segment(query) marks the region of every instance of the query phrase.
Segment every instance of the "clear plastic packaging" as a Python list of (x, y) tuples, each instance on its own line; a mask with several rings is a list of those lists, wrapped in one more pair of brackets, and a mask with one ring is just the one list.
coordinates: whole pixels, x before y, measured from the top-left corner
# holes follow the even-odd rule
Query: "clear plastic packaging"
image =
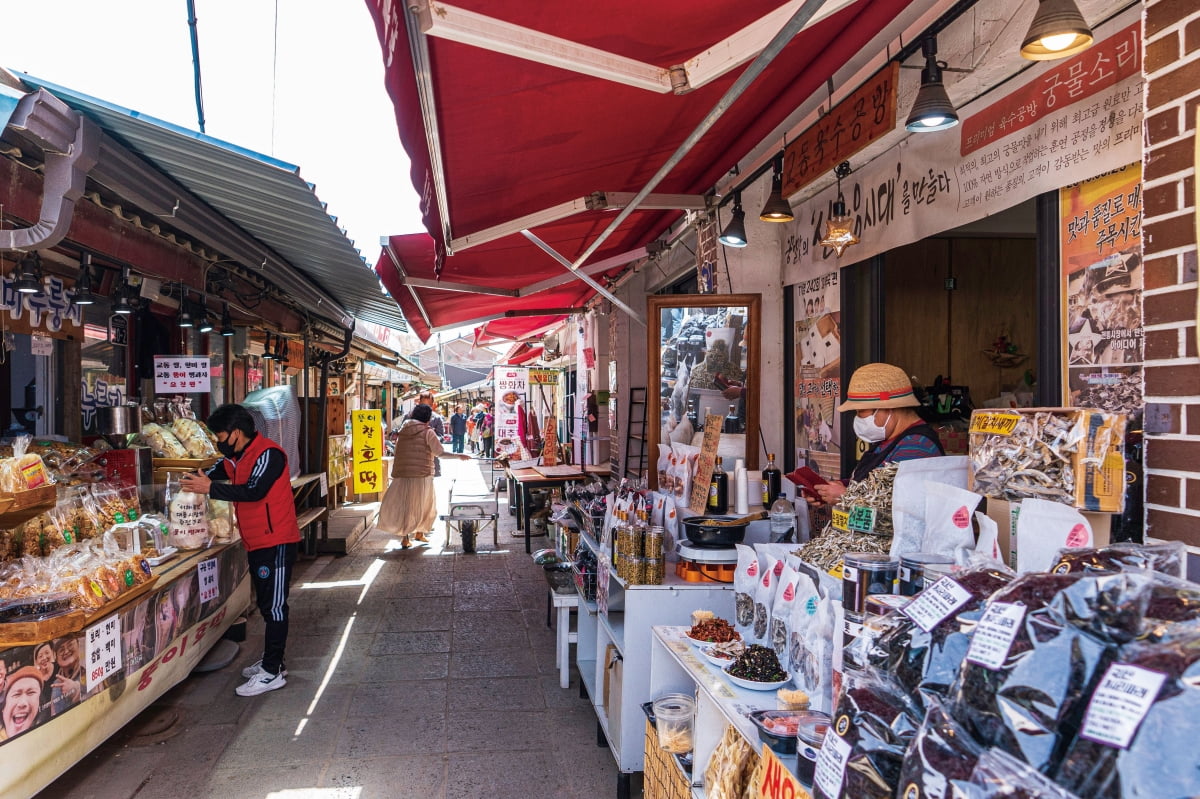
[(172, 474), (168, 477), (165, 501), (168, 510), (169, 544), (183, 550), (194, 550), (208, 547), (212, 541), (207, 519), (207, 495), (184, 491), (181, 490), (178, 475)]

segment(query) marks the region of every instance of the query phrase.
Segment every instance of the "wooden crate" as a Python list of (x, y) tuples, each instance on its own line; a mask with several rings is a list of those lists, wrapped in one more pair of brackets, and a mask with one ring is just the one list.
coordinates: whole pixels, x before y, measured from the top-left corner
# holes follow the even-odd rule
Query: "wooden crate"
[(0, 529), (11, 529), (53, 508), (57, 501), (57, 484), (50, 483), (37, 488), (11, 494), (0, 494)]

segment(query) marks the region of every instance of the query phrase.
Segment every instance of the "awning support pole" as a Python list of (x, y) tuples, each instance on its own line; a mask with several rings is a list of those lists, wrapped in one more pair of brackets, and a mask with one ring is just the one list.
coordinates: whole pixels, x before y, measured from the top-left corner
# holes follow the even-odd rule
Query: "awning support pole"
[(433, 325), (415, 287), (407, 284), (407, 275), (402, 266), (401, 260), (389, 240), (383, 245), (401, 282), (405, 284), (425, 323), (427, 328), (432, 329)]
[(732, 105), (745, 90), (766, 68), (798, 32), (803, 29), (824, 4), (825, 0), (807, 0), (803, 4), (731, 86), (697, 127), (642, 189), (630, 201), (610, 224), (578, 258), (570, 268), (575, 271), (592, 256), (603, 243), (679, 163)]
[(548, 254), (555, 260), (603, 296), (611, 301), (631, 318), (644, 326), (646, 323), (644, 318), (637, 312), (614, 295), (610, 291), (580, 269), (578, 264), (574, 264), (529, 230), (522, 230), (521, 234)]

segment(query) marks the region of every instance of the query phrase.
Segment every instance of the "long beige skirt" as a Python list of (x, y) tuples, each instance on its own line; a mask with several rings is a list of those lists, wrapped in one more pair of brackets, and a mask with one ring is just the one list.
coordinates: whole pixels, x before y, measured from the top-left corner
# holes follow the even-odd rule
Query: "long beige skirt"
[(433, 477), (412, 478), (400, 477), (393, 478), (380, 506), (377, 528), (389, 534), (399, 536), (409, 536), (419, 533), (428, 533), (432, 531), (436, 517), (436, 501)]

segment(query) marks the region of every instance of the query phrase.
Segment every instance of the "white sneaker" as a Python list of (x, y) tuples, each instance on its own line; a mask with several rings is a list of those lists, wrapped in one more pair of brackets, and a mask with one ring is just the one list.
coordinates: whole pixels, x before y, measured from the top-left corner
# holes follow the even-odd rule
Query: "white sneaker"
[(245, 683), (234, 690), (238, 695), (246, 697), (259, 695), (285, 686), (286, 680), (282, 673), (274, 676), (265, 671), (260, 671)]
[[(262, 670), (262, 660), (260, 660), (242, 670), (242, 677), (248, 679), (253, 677)], [(282, 667), (280, 672), (280, 676), (287, 677), (287, 671), (286, 667)]]

